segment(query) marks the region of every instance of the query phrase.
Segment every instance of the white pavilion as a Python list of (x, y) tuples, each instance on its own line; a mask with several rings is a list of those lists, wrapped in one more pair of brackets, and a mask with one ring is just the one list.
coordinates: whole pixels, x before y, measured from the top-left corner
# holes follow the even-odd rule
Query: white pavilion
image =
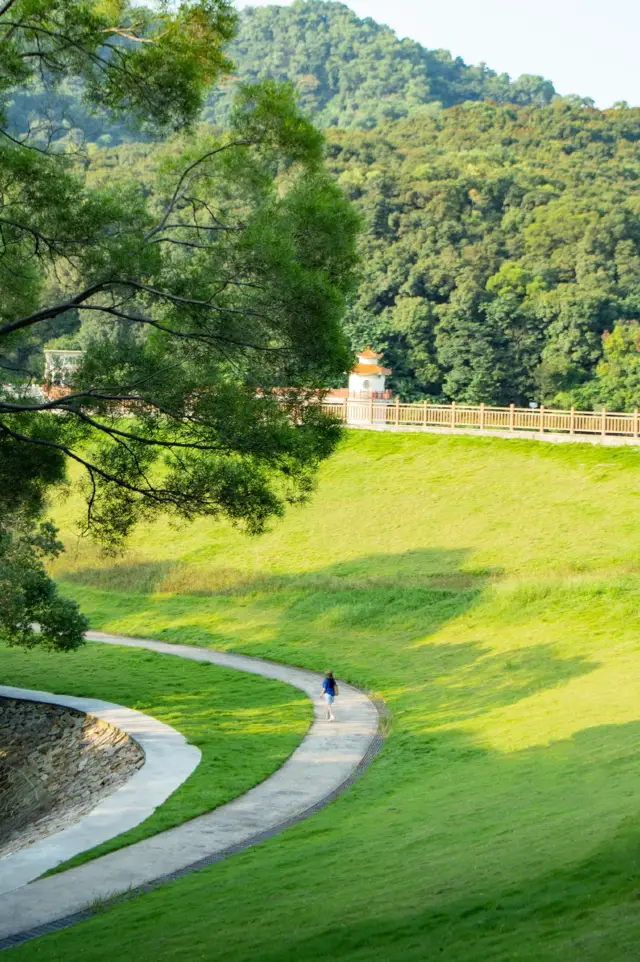
[(44, 380), (47, 385), (57, 387), (69, 387), (74, 374), (80, 363), (83, 353), (79, 350), (45, 349), (45, 359)]
[(386, 388), (386, 379), (392, 373), (390, 369), (378, 364), (383, 355), (375, 352), (369, 347), (357, 353), (357, 362), (349, 373), (348, 387), (330, 389), (323, 403), (341, 405), (341, 418), (348, 424), (386, 424), (388, 408), (393, 402), (392, 391)]
[(356, 364), (349, 373), (348, 396), (352, 398), (364, 400), (372, 399), (377, 400), (389, 400), (392, 392), (385, 390), (386, 377), (392, 373), (390, 369), (382, 366), (378, 363), (383, 355), (372, 351), (369, 346), (363, 351), (359, 352), (357, 356), (358, 360)]

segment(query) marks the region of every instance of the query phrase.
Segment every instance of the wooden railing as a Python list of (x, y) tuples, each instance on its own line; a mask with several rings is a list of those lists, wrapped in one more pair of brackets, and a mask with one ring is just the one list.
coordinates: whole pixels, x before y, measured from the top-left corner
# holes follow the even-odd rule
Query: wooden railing
[(398, 427), (414, 428), (469, 429), (484, 431), (544, 433), (639, 438), (640, 418), (638, 410), (631, 413), (611, 412), (604, 410), (596, 412), (591, 411), (548, 409), (543, 406), (537, 408), (497, 407), (481, 404), (476, 406), (452, 404), (447, 405), (431, 404), (426, 402), (406, 404), (399, 401), (382, 403), (373, 399), (362, 401), (347, 398), (333, 402), (326, 399), (322, 406), (324, 411), (353, 426)]
[(378, 391), (368, 391), (354, 392), (349, 390), (349, 388), (332, 388), (327, 398), (328, 401), (332, 399), (343, 399), (347, 398), (353, 400), (369, 400), (373, 398), (375, 400), (391, 400), (393, 397), (393, 392), (390, 390)]

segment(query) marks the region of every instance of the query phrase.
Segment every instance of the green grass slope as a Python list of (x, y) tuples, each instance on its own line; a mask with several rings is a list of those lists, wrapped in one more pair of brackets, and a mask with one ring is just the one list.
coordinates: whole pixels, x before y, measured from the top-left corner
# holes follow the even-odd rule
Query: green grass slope
[(301, 741), (311, 720), (310, 706), (302, 694), (280, 683), (226, 669), (207, 663), (196, 663), (147, 651), (89, 645), (78, 651), (63, 655), (39, 650), (25, 651), (0, 644), (0, 684), (99, 698), (141, 710), (179, 730), (202, 754), (200, 762), (189, 778), (149, 818), (136, 827), (74, 858), (59, 868), (67, 868), (165, 830), (226, 803), (254, 786), (278, 768)]
[[(128, 556), (114, 565), (103, 561), (85, 544), (72, 545), (57, 572), (68, 592), (82, 601), (96, 627), (236, 650), (320, 669), (330, 666), (343, 677), (383, 694), (392, 714), (391, 732), (381, 755), (354, 788), (321, 813), (256, 848), (70, 929), (13, 950), (14, 959), (165, 962), (179, 958), (274, 962), (326, 959), (362, 962), (443, 958), (457, 962), (635, 960), (640, 929), (640, 705), (638, 694), (640, 675), (640, 450), (449, 437), (380, 435), (354, 431), (324, 470), (316, 498), (259, 541), (202, 522), (179, 533), (164, 525), (138, 533)], [(75, 508), (71, 500), (60, 512), (67, 526)]]

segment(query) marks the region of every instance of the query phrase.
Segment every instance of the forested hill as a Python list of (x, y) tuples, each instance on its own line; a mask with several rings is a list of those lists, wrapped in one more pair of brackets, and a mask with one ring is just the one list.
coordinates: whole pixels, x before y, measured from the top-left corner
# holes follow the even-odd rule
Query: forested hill
[(373, 343), (394, 369), (395, 385), (407, 397), (427, 396), (499, 403), (567, 400), (608, 402), (610, 407), (635, 407), (640, 400), (640, 157), (640, 109), (615, 109), (605, 112), (561, 101), (545, 108), (514, 108), (474, 102), (442, 111), (437, 117), (398, 121), (373, 132), (329, 131), (331, 164), (343, 189), (361, 209), (367, 225), (362, 237), (363, 277), (357, 301), (347, 321), (353, 344)]
[[(297, 0), (291, 6), (248, 9), (241, 14), (239, 34), (230, 49), (240, 79), (285, 78), (294, 81), (303, 103), (327, 129), (329, 163), (344, 191), (363, 213), (362, 282), (345, 321), (354, 349), (371, 342), (393, 369), (392, 387), (406, 397), (496, 403), (604, 404), (617, 409), (640, 407), (640, 109), (621, 106), (602, 112), (580, 98), (556, 98), (551, 83), (529, 76), (513, 83), (483, 67), (471, 67), (441, 51), (429, 51), (370, 20), (359, 20), (345, 5), (321, 0)], [(89, 145), (89, 177), (108, 180), (114, 166), (119, 175), (143, 183), (166, 148), (153, 144), (122, 145), (123, 131), (114, 127), (99, 139), (96, 122), (86, 118), (86, 138), (108, 147), (102, 152)], [(207, 120), (224, 123), (233, 84), (232, 80), (209, 102)], [(38, 103), (16, 103), (18, 120)], [(77, 109), (78, 92), (66, 90), (69, 105)]]
[[(545, 108), (514, 108), (474, 102), (442, 111), (437, 117), (398, 121), (373, 132), (329, 131), (331, 164), (343, 189), (361, 209), (367, 225), (362, 237), (363, 279), (347, 324), (354, 344), (373, 343), (394, 369), (395, 385), (406, 396), (429, 396), (499, 403), (533, 400), (558, 401), (558, 396), (571, 391), (583, 404), (598, 399), (616, 407), (634, 405), (624, 393), (622, 382), (640, 393), (639, 327), (640, 315), (640, 109), (615, 109), (605, 112), (561, 101)], [(620, 322), (616, 337), (602, 340)]]
[[(512, 83), (507, 74), (497, 74), (485, 65), (469, 66), (445, 50), (429, 50), (409, 39), (400, 40), (393, 31), (369, 18), (361, 20), (345, 4), (324, 0), (297, 0), (289, 7), (270, 6), (246, 9), (240, 12), (237, 37), (227, 50), (236, 67), (235, 75), (211, 95), (205, 114), (205, 120), (224, 125), (237, 82), (269, 78), (292, 81), (296, 87), (302, 105), (313, 114), (315, 122), (323, 126), (372, 128), (382, 122), (470, 100), (488, 99), (496, 102), (529, 105), (547, 105), (555, 94), (553, 84), (541, 77), (525, 75)], [(104, 118), (87, 115), (79, 88), (68, 84), (59, 93), (55, 113), (63, 117), (63, 123), (78, 126), (88, 140), (111, 144), (140, 139), (140, 132), (128, 132), (122, 123), (108, 123)], [(18, 133), (51, 112), (51, 106), (40, 94), (17, 96), (9, 115), (13, 127)]]
[[(342, 189), (361, 212), (364, 226), (361, 240), (362, 280), (345, 322), (354, 349), (371, 342), (394, 370), (392, 384), (406, 399), (424, 397), (499, 403), (537, 401), (588, 404), (602, 401), (612, 408), (640, 406), (640, 168), (640, 109), (619, 108), (604, 112), (560, 100), (542, 109), (470, 102), (427, 116), (398, 120), (371, 131), (331, 129), (327, 132), (328, 162)], [(139, 144), (89, 151), (89, 179), (109, 183), (114, 174), (144, 184), (167, 148)]]
[[(296, 86), (302, 103), (322, 126), (372, 128), (382, 121), (403, 117), (427, 104), (438, 103), (447, 107), (469, 100), (489, 99), (501, 103), (531, 104), (542, 105), (549, 103), (555, 92), (553, 84), (540, 76), (524, 76), (512, 83), (506, 74), (499, 75), (485, 65), (469, 66), (445, 50), (429, 50), (412, 40), (398, 38), (395, 32), (369, 18), (362, 20), (344, 4), (325, 0), (296, 0), (290, 7), (268, 6), (243, 10), (237, 37), (228, 50), (236, 65), (238, 78), (251, 81), (266, 78), (291, 80)], [(230, 98), (223, 94), (212, 100), (208, 119), (222, 120)]]

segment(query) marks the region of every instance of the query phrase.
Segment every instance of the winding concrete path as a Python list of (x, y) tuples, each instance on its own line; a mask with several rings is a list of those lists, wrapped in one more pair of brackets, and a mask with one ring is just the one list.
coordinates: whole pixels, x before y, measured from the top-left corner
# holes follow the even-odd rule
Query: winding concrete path
[(322, 677), (314, 672), (249, 657), (190, 646), (90, 632), (89, 641), (140, 648), (253, 673), (287, 683), (304, 691), (314, 703), (314, 720), (305, 738), (280, 769), (246, 794), (208, 814), (56, 876), (35, 881), (3, 895), (0, 904), (0, 950), (87, 918), (92, 903), (181, 876), (259, 842), (309, 815), (338, 795), (360, 774), (379, 746), (379, 714), (373, 702), (361, 691), (342, 682), (336, 707), (337, 723), (327, 723), (319, 696)]

